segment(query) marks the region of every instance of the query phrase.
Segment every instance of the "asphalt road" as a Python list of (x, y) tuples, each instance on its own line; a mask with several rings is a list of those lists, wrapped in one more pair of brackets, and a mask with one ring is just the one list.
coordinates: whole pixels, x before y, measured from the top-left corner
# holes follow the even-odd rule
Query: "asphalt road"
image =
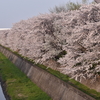
[(6, 100), (3, 93), (1, 86), (1, 83), (0, 85), (0, 100)]

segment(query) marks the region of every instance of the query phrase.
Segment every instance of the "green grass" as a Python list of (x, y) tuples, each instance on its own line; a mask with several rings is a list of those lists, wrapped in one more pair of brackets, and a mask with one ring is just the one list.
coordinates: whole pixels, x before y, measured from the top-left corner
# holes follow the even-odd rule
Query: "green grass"
[(6, 83), (7, 89), (6, 87), (8, 95), (11, 97), (11, 100), (52, 100), (49, 96), (38, 87), (33, 82), (29, 81), (31, 80), (23, 73), (13, 64), (1, 53), (0, 54), (0, 75), (5, 83)]
[(34, 64), (43, 69), (55, 76), (64, 81), (69, 83), (71, 85), (75, 87), (80, 90), (89, 95), (97, 100), (100, 100), (100, 92), (98, 92), (95, 90), (91, 89), (77, 81), (73, 80), (75, 79), (70, 79), (70, 77), (61, 73), (58, 71), (54, 70), (50, 68), (46, 68), (48, 67), (41, 64), (35, 64), (36, 63), (32, 60), (26, 57), (23, 57), (23, 56), (19, 54), (14, 52), (8, 48), (5, 47), (1, 45), (2, 47), (12, 52), (18, 56), (19, 56), (25, 59), (26, 60), (27, 60), (32, 63), (34, 63)]

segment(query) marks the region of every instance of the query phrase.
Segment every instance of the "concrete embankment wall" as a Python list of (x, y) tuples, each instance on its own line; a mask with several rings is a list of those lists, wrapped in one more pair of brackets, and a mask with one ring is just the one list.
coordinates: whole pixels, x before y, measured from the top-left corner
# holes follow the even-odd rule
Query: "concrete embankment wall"
[(38, 86), (49, 95), (50, 95), (53, 100), (95, 100), (95, 99), (84, 93), (76, 88), (72, 86), (68, 83), (61, 80), (53, 75), (42, 69), (31, 63), (30, 63), (24, 59), (14, 54), (10, 51), (6, 49), (1, 46), (0, 47), (0, 52), (1, 52), (12, 62), (23, 72), (35, 83), (38, 85), (36, 86)]

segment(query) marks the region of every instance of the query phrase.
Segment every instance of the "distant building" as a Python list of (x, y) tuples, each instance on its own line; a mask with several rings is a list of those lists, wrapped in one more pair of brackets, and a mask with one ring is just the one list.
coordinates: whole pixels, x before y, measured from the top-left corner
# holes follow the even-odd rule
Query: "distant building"
[(0, 28), (0, 30), (10, 30), (12, 28)]

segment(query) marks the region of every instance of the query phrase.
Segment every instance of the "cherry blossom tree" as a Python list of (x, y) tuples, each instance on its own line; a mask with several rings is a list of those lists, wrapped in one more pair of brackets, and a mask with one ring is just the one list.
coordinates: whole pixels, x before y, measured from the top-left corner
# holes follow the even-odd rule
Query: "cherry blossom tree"
[[(32, 18), (15, 23), (11, 30), (1, 31), (0, 32), (0, 44), (1, 44), (12, 49), (12, 50), (16, 51), (24, 56), (26, 56), (32, 59), (37, 63), (43, 63), (50, 59), (52, 59), (59, 63), (62, 67), (57, 69), (59, 70), (63, 73), (68, 75), (73, 78), (81, 82), (82, 78), (87, 79), (91, 79), (95, 81), (97, 76), (100, 75), (100, 24), (100, 4), (91, 4), (89, 5), (85, 5), (81, 6), (79, 10), (57, 13), (46, 14), (42, 14)], [(66, 51), (65, 55), (62, 53)], [(57, 56), (60, 55), (59, 57)]]

